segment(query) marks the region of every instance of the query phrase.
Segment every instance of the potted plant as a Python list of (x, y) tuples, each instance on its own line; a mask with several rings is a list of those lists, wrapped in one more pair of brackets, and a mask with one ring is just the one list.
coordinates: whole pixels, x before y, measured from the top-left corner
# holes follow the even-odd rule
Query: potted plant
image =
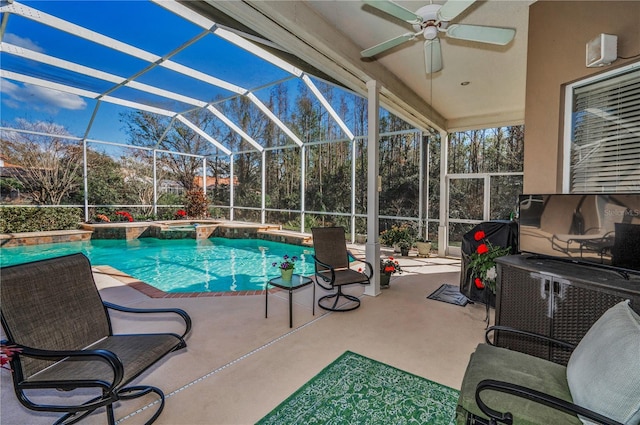
[(277, 267), (280, 269), (282, 280), (285, 282), (291, 282), (295, 265), (294, 264), (298, 259), (297, 255), (291, 257), (285, 254), (282, 262), (273, 262), (272, 265), (273, 267)]
[(397, 244), (400, 249), (400, 251), (402, 256), (407, 256), (409, 255), (409, 251), (412, 245), (412, 241), (408, 238), (404, 238), (404, 239), (399, 240)]
[(391, 275), (397, 273), (401, 274), (402, 270), (399, 262), (392, 257), (388, 257), (387, 259), (380, 259), (380, 288), (384, 289), (388, 288), (390, 284), (390, 279)]
[(418, 251), (418, 257), (429, 257), (432, 246), (432, 245), (431, 241), (426, 239), (422, 237), (419, 237), (415, 239), (415, 244)]
[(360, 244), (365, 244), (367, 240), (367, 236), (368, 235), (359, 233), (355, 235), (355, 243)]
[(401, 252), (400, 243), (402, 241), (409, 241), (409, 247), (411, 246), (411, 242), (412, 234), (411, 229), (408, 225), (404, 224), (399, 226), (395, 225), (385, 231), (381, 232), (380, 237), (380, 241), (383, 245), (388, 246), (393, 246), (396, 252)]

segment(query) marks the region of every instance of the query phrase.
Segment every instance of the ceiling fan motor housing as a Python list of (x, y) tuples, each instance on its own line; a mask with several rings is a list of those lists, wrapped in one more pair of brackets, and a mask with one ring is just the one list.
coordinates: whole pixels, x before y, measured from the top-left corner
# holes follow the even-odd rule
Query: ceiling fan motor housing
[(429, 4), (418, 9), (415, 13), (423, 19), (422, 23), (413, 25), (414, 30), (417, 32), (423, 31), (424, 38), (428, 40), (432, 40), (437, 37), (438, 31), (445, 31), (449, 23), (448, 21), (439, 21), (439, 11), (442, 6), (438, 4)]

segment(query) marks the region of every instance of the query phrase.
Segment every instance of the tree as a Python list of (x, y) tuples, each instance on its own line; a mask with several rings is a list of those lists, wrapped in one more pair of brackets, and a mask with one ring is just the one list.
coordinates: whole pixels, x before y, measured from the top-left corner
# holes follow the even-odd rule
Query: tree
[[(94, 205), (122, 204), (125, 200), (124, 181), (124, 177), (120, 165), (108, 155), (92, 149), (87, 149), (87, 168), (89, 171), (87, 176), (88, 188), (88, 203)], [(84, 203), (84, 190), (77, 190), (70, 196), (74, 203)], [(82, 179), (81, 173), (77, 178)]]
[(149, 216), (152, 212), (153, 197), (154, 193), (152, 168), (145, 158), (139, 156), (133, 155), (126, 157), (122, 157), (121, 162), (123, 171), (125, 187), (125, 191), (127, 198), (127, 202), (148, 206), (143, 208), (142, 213)]
[[(225, 125), (215, 122), (212, 131), (213, 137), (220, 141), (232, 151), (240, 152), (234, 156), (234, 175), (238, 183), (234, 194), (236, 205), (256, 207), (260, 205), (261, 179), (261, 154), (255, 151), (255, 148), (246, 141), (242, 139), (240, 135)], [(265, 135), (271, 134), (269, 130), (270, 121), (246, 96), (238, 96), (221, 103), (216, 106), (224, 115), (237, 125), (256, 142), (266, 145)]]
[(3, 154), (23, 169), (15, 177), (36, 204), (53, 205), (59, 205), (82, 184), (77, 175), (81, 175), (82, 159), (82, 152), (81, 145), (69, 138), (70, 134), (64, 127), (52, 122), (30, 122), (24, 119), (19, 119), (16, 127), (29, 132), (9, 132), (3, 145)]
[[(176, 152), (176, 154), (164, 154), (159, 156), (159, 161), (172, 172), (177, 180), (188, 190), (195, 188), (195, 179), (202, 166), (202, 160), (191, 155), (201, 155), (205, 156), (211, 154), (213, 150), (213, 145), (180, 121), (176, 120), (172, 122), (167, 118), (143, 111), (137, 111), (121, 115), (131, 145), (140, 146)], [(186, 114), (185, 117), (197, 127), (207, 131), (214, 116), (206, 110), (197, 110)], [(152, 163), (152, 153), (141, 151), (137, 154), (139, 161), (146, 157), (146, 161), (150, 164)], [(181, 155), (177, 153), (186, 153), (190, 155)]]

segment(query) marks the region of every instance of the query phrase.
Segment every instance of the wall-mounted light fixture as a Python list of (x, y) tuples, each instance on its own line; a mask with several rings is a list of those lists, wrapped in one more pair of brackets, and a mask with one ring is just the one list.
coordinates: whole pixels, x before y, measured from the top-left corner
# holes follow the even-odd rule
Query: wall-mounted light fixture
[(597, 67), (611, 64), (613, 62), (617, 59), (617, 36), (603, 33), (591, 40), (586, 44), (586, 67)]

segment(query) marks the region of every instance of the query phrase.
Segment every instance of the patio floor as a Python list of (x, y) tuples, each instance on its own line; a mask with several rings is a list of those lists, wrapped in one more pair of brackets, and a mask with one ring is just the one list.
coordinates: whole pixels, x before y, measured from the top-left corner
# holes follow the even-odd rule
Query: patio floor
[[(120, 304), (138, 307), (181, 307), (190, 314), (194, 324), (192, 332), (187, 338), (188, 349), (173, 353), (136, 381), (157, 386), (167, 394), (166, 407), (155, 424), (253, 424), (346, 350), (352, 351), (440, 383), (459, 389), (470, 354), (484, 337), (485, 309), (480, 303), (461, 307), (425, 298), (443, 283), (459, 285), (460, 261), (455, 259), (399, 257), (405, 273), (392, 276), (391, 287), (375, 298), (363, 294), (361, 308), (350, 312), (332, 313), (316, 308), (316, 316), (312, 315), (312, 290), (310, 286), (294, 293), (294, 327), (290, 330), (288, 320), (288, 293), (281, 291), (269, 294), (269, 318), (264, 317), (264, 294), (229, 297), (178, 298), (153, 299), (107, 275), (97, 272), (95, 277), (103, 299)], [(2, 371), (1, 378), (0, 424), (51, 424), (59, 415), (27, 411), (19, 404), (13, 392), (9, 372)], [(119, 404), (116, 409), (116, 419), (123, 424), (142, 424), (155, 409), (138, 410), (155, 400), (150, 396), (141, 402), (130, 401)], [(80, 423), (101, 424), (106, 422), (106, 414), (101, 410)], [(161, 329), (158, 323), (137, 323), (126, 325), (137, 329)], [(113, 319), (115, 331), (123, 331), (122, 317)], [(346, 291), (358, 296), (362, 294), (363, 286), (353, 287)], [(316, 297), (323, 295), (323, 290), (316, 290)]]

